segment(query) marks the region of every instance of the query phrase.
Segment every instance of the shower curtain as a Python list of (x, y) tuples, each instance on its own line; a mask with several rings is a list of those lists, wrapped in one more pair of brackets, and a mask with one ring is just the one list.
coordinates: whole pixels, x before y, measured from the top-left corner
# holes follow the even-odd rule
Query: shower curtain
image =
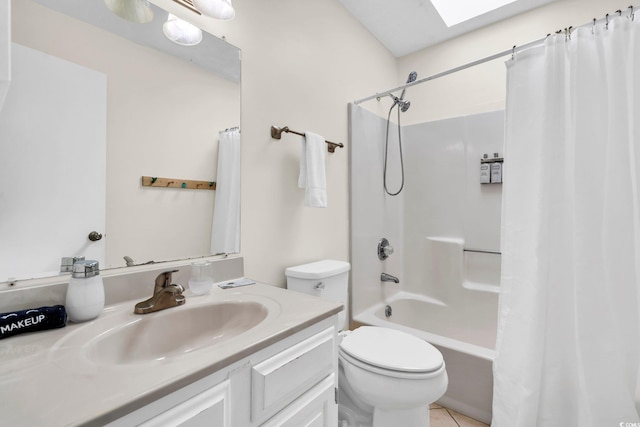
[(217, 182), (211, 234), (211, 254), (228, 253), (237, 253), (240, 249), (240, 154), (241, 150), (240, 141), (240, 130), (236, 128), (220, 132), (220, 136), (218, 153)]
[(493, 427), (599, 427), (640, 426), (638, 380), (640, 357), (640, 32), (640, 23), (623, 16), (601, 25), (580, 28), (567, 39), (564, 35), (548, 37), (544, 45), (517, 54), (507, 65), (507, 90), (505, 176), (503, 187), (502, 276), (494, 378)]

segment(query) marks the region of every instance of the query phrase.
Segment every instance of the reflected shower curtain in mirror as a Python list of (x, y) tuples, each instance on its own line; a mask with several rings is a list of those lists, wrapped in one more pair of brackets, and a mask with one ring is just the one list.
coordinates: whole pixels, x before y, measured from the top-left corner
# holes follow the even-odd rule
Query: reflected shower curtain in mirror
[(236, 128), (220, 132), (220, 136), (218, 154), (217, 181), (211, 236), (211, 254), (226, 253), (237, 253), (240, 249), (240, 156), (241, 152), (240, 139), (240, 130)]
[(496, 355), (494, 367), (493, 427), (616, 427), (640, 422), (638, 411), (638, 377), (640, 358), (640, 305), (639, 300), (640, 254), (640, 22), (623, 17), (613, 19), (609, 24), (577, 29), (567, 41), (564, 35), (548, 37), (544, 45), (517, 54), (507, 65), (507, 89), (505, 173), (503, 188), (502, 275)]

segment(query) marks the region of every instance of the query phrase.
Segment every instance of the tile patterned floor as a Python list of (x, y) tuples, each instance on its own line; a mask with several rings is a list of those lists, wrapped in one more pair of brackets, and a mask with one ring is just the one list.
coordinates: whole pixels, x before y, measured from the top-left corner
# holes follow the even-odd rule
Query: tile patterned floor
[(433, 403), (430, 407), (430, 427), (489, 427), (488, 425), (473, 419), (449, 409)]

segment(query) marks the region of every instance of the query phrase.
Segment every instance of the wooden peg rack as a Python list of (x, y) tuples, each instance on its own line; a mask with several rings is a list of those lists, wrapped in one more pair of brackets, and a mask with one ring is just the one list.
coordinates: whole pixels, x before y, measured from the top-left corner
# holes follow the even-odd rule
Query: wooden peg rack
[(142, 176), (142, 186), (165, 188), (182, 188), (189, 189), (212, 190), (216, 190), (216, 181), (209, 181), (189, 180), (170, 178), (165, 178), (146, 176)]

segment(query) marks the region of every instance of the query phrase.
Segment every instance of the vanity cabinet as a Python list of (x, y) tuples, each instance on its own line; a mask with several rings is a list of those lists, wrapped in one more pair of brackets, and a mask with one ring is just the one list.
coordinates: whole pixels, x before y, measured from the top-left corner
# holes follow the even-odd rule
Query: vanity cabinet
[(337, 382), (338, 374), (337, 351), (337, 316), (332, 316), (275, 343), (230, 365), (191, 383), (109, 424), (110, 427), (139, 425), (150, 427), (160, 426), (269, 427), (281, 426), (300, 427), (304, 426), (323, 427), (337, 427)]

